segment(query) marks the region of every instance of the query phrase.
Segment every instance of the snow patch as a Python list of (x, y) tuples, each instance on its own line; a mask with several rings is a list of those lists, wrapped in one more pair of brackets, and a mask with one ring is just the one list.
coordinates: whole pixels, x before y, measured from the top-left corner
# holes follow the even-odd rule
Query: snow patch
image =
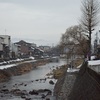
[(100, 60), (91, 60), (93, 61), (88, 61), (88, 65), (100, 65)]
[(34, 57), (30, 56), (29, 58), (33, 60), (36, 59)]
[(12, 64), (10, 65), (4, 65), (0, 66), (0, 69), (5, 69), (16, 66), (16, 64)]
[(81, 63), (79, 66), (76, 67), (79, 68), (83, 65)]
[(67, 72), (76, 72), (80, 70), (78, 69), (76, 69), (68, 68)]

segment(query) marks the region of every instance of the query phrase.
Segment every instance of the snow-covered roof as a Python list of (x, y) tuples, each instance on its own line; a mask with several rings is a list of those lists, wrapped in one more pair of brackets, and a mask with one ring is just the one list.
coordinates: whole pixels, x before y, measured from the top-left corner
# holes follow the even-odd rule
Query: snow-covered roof
[(37, 48), (39, 51), (44, 52), (42, 49), (38, 48)]
[(36, 48), (32, 47), (30, 48), (33, 50)]
[(88, 61), (88, 65), (100, 65), (100, 60), (91, 60), (93, 61)]
[[(16, 64), (2, 65), (0, 67), (0, 69), (5, 69), (19, 65), (18, 64), (17, 62)], [(0, 63), (1, 64), (5, 64), (4, 63), (6, 64), (8, 62), (8, 63), (14, 61), (23, 61), (25, 59), (18, 59), (14, 60), (8, 61), (6, 63), (6, 61)], [(20, 63), (31, 62), (35, 62), (37, 60), (34, 60), (34, 57), (33, 58), (32, 56), (28, 58), (33, 59), (31, 60), (19, 63), (22, 64)]]

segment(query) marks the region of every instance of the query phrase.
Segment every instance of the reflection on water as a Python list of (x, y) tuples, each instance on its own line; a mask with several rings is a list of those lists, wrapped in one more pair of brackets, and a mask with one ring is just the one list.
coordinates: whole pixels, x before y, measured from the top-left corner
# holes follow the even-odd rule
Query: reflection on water
[[(59, 62), (55, 62), (49, 63), (45, 65), (41, 66), (39, 66), (30, 72), (19, 76), (13, 76), (11, 80), (9, 82), (3, 83), (0, 85), (2, 87), (3, 85), (7, 86), (5, 87), (9, 89), (17, 88), (23, 90), (32, 91), (30, 90), (36, 89), (34, 90), (43, 89), (51, 89), (49, 90), (53, 91), (54, 85), (49, 84), (49, 81), (52, 80), (53, 80), (54, 83), (56, 83), (56, 80), (54, 79), (48, 79), (46, 75), (46, 74), (51, 72), (51, 71), (57, 67), (66, 63), (66, 61), (64, 60), (60, 60)], [(9, 99), (7, 100), (23, 100), (23, 99), (16, 97), (14, 97)], [(41, 99), (37, 99), (36, 100), (40, 100)], [(34, 96), (34, 100), (35, 100), (35, 97)]]

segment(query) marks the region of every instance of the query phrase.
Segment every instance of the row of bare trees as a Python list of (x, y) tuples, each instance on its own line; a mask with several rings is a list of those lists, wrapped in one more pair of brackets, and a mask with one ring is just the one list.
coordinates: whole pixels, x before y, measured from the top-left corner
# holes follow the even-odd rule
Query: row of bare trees
[(87, 54), (90, 61), (91, 59), (91, 34), (93, 33), (94, 29), (98, 24), (99, 22), (98, 18), (100, 6), (98, 1), (96, 0), (83, 0), (81, 8), (82, 14), (82, 16), (80, 20), (80, 25), (77, 25), (69, 27), (64, 34), (62, 34), (60, 45), (60, 46), (62, 49), (66, 47), (68, 50), (68, 54), (72, 53), (72, 52), (79, 55), (84, 55), (84, 58), (88, 57), (87, 56)]

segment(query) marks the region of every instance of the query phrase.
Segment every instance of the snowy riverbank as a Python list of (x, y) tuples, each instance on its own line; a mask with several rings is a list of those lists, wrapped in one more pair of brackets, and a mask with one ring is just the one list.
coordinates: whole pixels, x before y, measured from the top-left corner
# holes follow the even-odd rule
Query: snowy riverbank
[(37, 60), (39, 61), (33, 60), (27, 61), (14, 64), (4, 65), (0, 66), (0, 82), (3, 82), (9, 79), (10, 79), (11, 76), (21, 75), (26, 73), (30, 71), (36, 67), (36, 66), (43, 65), (49, 62), (49, 60), (47, 59), (44, 60), (44, 59), (40, 60)]

